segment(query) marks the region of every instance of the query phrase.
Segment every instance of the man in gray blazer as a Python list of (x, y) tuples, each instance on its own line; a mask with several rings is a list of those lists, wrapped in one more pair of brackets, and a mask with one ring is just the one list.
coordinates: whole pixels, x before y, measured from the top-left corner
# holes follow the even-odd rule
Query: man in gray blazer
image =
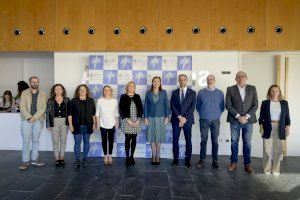
[(243, 152), (245, 171), (250, 174), (254, 172), (250, 165), (251, 163), (250, 157), (251, 155), (251, 143), (253, 128), (253, 124), (257, 122), (256, 115), (255, 113), (258, 107), (258, 99), (256, 90), (255, 86), (250, 85), (246, 84), (247, 76), (245, 72), (239, 71), (236, 75), (235, 81), (236, 79), (237, 84), (227, 88), (226, 99), (226, 108), (228, 112), (227, 122), (231, 123), (230, 124), (231, 136), (231, 163), (228, 168), (229, 171), (233, 171), (237, 169), (238, 153), (238, 149), (240, 134), (242, 131), (243, 147)]

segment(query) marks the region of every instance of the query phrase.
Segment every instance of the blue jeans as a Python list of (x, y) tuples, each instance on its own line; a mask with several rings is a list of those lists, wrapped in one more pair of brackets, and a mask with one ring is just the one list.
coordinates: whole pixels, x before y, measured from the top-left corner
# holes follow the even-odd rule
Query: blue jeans
[(231, 163), (237, 163), (238, 159), (238, 149), (240, 134), (242, 131), (243, 146), (243, 150), (244, 164), (245, 166), (250, 164), (251, 162), (251, 158), (250, 160), (251, 154), (251, 143), (253, 128), (253, 124), (230, 124), (231, 134), (231, 153), (232, 151), (231, 158)]
[(218, 161), (218, 141), (220, 125), (220, 121), (219, 119), (215, 120), (211, 120), (201, 119), (199, 120), (200, 124), (201, 141), (200, 146), (201, 146), (200, 155), (200, 160), (205, 160), (206, 156), (207, 147), (208, 133), (210, 129), (211, 135), (212, 151), (212, 155), (213, 161)]
[[(185, 159), (186, 162), (189, 162), (191, 158), (192, 152), (191, 132), (192, 126), (186, 126), (186, 124), (183, 128), (185, 138), (186, 142), (186, 146)], [(178, 123), (174, 124), (172, 124), (173, 132), (173, 154), (174, 160), (178, 160), (179, 150), (179, 145), (178, 143), (180, 135), (181, 129), (182, 128), (178, 126)]]
[(80, 159), (81, 149), (81, 145), (82, 139), (84, 144), (83, 148), (83, 151), (84, 159), (86, 159), (89, 152), (90, 146), (90, 141), (89, 143), (90, 135), (89, 133), (88, 135), (88, 131), (87, 126), (80, 126), (80, 133), (78, 133), (74, 134), (75, 145), (74, 146), (74, 151), (76, 160), (78, 160)]
[(41, 132), (43, 125), (43, 120), (36, 120), (35, 122), (31, 123), (26, 120), (22, 120), (21, 123), (21, 134), (23, 139), (22, 156), (22, 161), (25, 162), (29, 162), (30, 158), (30, 146), (32, 142), (31, 155), (31, 160), (37, 160), (37, 159), (39, 155), (38, 151), (39, 145), (39, 140), (41, 133)]

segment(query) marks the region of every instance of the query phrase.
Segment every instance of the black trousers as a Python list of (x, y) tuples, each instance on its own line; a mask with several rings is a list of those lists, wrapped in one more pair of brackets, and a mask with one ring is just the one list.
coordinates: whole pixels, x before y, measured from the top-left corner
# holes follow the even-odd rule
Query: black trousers
[(125, 143), (126, 157), (129, 158), (129, 150), (131, 150), (131, 154), (130, 157), (133, 157), (135, 150), (136, 146), (136, 142), (137, 134), (126, 134), (125, 132)]
[(102, 140), (102, 144), (104, 155), (107, 155), (107, 141), (109, 145), (108, 148), (109, 146), (109, 155), (113, 154), (112, 153), (114, 140), (115, 127), (114, 127), (111, 129), (107, 129), (100, 127), (101, 134)]

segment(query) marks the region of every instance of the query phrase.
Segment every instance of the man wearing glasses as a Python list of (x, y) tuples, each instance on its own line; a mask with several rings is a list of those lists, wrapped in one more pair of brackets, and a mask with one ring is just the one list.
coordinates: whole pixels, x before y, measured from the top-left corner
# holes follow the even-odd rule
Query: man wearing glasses
[(251, 166), (251, 158), (250, 160), (251, 152), (251, 143), (253, 128), (253, 124), (257, 122), (256, 115), (255, 113), (258, 107), (258, 101), (257, 92), (255, 86), (250, 85), (246, 84), (247, 76), (245, 72), (239, 71), (236, 75), (235, 81), (236, 79), (237, 84), (227, 88), (226, 99), (226, 108), (228, 111), (227, 122), (231, 123), (230, 124), (231, 136), (231, 163), (228, 168), (229, 172), (235, 171), (237, 167), (238, 155), (238, 149), (240, 134), (242, 134), (243, 144), (243, 152), (245, 171), (250, 174), (254, 172)]

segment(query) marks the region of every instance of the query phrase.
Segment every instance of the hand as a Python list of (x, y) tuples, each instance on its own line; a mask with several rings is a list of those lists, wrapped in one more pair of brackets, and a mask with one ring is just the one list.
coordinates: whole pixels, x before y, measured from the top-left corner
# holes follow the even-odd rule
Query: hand
[(69, 130), (73, 133), (74, 132), (74, 128), (73, 125), (69, 125)]
[(33, 123), (35, 120), (34, 116), (33, 118), (32, 116), (29, 120), (30, 123)]
[(285, 129), (285, 134), (287, 138), (289, 135), (289, 126), (286, 126)]
[(246, 124), (248, 120), (247, 119), (245, 116), (240, 116), (238, 119), (241, 124)]
[(179, 127), (183, 127), (185, 125), (181, 122), (179, 122)]
[(46, 129), (50, 132), (52, 131), (52, 128), (50, 127)]
[(147, 118), (146, 119), (145, 117), (144, 122), (147, 127), (149, 124), (149, 122)]
[(119, 129), (119, 122), (117, 121), (115, 125), (115, 129)]
[(168, 118), (165, 118), (164, 121), (164, 125), (167, 125), (169, 122)]
[(140, 122), (139, 121), (135, 121), (134, 124), (133, 128), (134, 126), (135, 128), (139, 126)]
[(129, 126), (133, 127), (134, 126), (134, 122), (132, 120), (128, 119), (127, 120), (127, 124), (128, 122)]

